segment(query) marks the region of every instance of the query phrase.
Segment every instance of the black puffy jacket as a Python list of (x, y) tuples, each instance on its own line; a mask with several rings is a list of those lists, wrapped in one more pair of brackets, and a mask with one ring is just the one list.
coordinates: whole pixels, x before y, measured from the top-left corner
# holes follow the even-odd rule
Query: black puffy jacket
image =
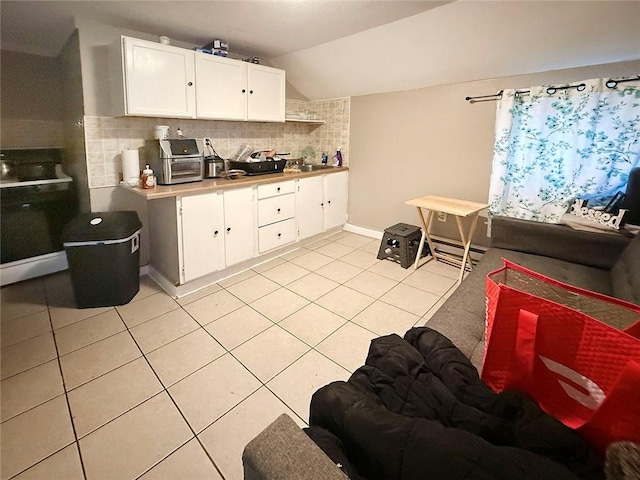
[[(347, 382), (334, 382), (318, 390), (312, 397), (310, 413), (310, 434), (332, 458), (338, 458), (353, 478), (380, 479), (449, 479), (453, 480), (508, 479), (604, 479), (600, 460), (577, 434), (540, 410), (534, 402), (519, 394), (508, 392), (496, 394), (481, 381), (475, 368), (464, 355), (443, 335), (426, 327), (410, 329), (403, 339), (395, 334), (373, 340), (364, 366), (357, 370)], [(326, 441), (327, 435), (318, 433), (325, 430), (339, 441)], [(344, 450), (338, 453), (336, 446)]]

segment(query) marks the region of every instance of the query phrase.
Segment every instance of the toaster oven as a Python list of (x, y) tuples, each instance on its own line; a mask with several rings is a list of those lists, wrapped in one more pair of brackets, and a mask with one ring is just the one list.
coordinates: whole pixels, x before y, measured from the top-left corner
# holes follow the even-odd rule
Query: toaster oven
[(204, 152), (202, 139), (167, 139), (165, 140), (149, 140), (145, 141), (146, 162), (153, 169), (157, 179), (157, 183), (163, 185), (170, 185), (189, 182), (203, 181), (204, 171)]

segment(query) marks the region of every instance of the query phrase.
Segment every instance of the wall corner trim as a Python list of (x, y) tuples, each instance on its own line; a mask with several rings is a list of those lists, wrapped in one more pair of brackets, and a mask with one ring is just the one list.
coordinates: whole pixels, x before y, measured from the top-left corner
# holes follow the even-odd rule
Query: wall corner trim
[(358, 226), (356, 226), (348, 223), (344, 225), (344, 230), (350, 232), (377, 239), (382, 239), (384, 232), (376, 230)]

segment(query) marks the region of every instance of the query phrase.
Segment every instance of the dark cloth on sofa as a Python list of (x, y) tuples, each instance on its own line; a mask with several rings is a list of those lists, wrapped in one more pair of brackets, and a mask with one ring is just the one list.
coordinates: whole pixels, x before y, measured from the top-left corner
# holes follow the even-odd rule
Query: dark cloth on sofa
[(602, 465), (578, 435), (540, 410), (534, 403), (523, 396), (515, 393), (495, 394), (481, 381), (477, 371), (463, 353), (441, 334), (427, 327), (413, 328), (402, 338), (394, 334), (373, 340), (365, 365), (356, 371), (347, 382), (335, 382), (316, 391), (311, 402), (310, 426), (324, 428), (340, 439), (348, 460), (361, 476), (372, 479), (417, 479), (421, 478), (474, 479), (544, 479), (603, 478)]
[(358, 474), (356, 468), (351, 463), (348, 458), (342, 441), (336, 436), (324, 428), (312, 426), (302, 429), (329, 457), (348, 477), (351, 480), (367, 480)]

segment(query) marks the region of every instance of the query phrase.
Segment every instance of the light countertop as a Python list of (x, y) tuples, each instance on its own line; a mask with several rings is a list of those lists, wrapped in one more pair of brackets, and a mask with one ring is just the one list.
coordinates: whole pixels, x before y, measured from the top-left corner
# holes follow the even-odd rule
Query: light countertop
[(205, 179), (201, 181), (171, 185), (158, 185), (152, 189), (144, 189), (137, 187), (131, 187), (124, 185), (121, 187), (144, 197), (149, 200), (178, 196), (191, 195), (256, 185), (274, 183), (289, 180), (334, 173), (344, 171), (348, 171), (348, 167), (335, 167), (328, 169), (322, 169), (310, 172), (290, 173), (275, 173), (252, 176), (244, 176), (233, 179), (216, 178), (212, 179)]

